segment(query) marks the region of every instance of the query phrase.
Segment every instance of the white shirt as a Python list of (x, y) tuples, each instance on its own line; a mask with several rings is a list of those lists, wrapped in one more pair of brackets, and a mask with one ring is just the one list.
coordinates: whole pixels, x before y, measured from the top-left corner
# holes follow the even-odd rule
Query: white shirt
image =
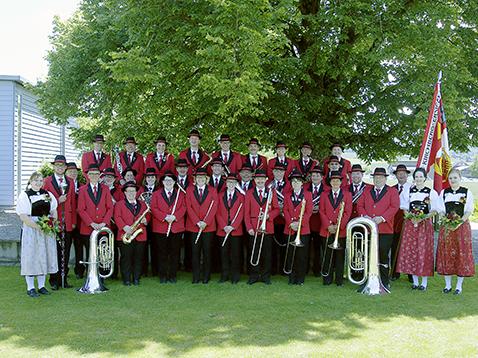
[[(21, 191), (17, 200), (16, 213), (19, 215), (23, 214), (26, 215), (31, 215), (32, 204), (40, 200), (45, 200), (45, 194), (38, 194), (30, 196), (30, 199), (25, 191)], [(58, 203), (56, 199), (52, 193), (48, 192), (50, 199), (51, 199), (50, 204), (50, 213), (52, 213), (57, 209)]]
[(430, 212), (439, 212), (444, 211), (444, 207), (442, 210), (442, 204), (436, 191), (432, 189), (431, 190), (430, 194), (418, 191), (419, 192), (409, 192), (414, 186), (410, 185), (407, 190), (403, 190), (400, 196), (400, 209), (409, 211), (410, 202), (417, 201), (424, 201), (428, 196), (430, 202), (428, 206)]
[[(474, 200), (472, 192), (469, 188), (466, 195), (463, 193), (448, 193), (444, 198), (444, 190), (440, 193), (440, 197), (442, 204), (441, 210), (440, 213), (441, 214), (445, 215), (446, 211), (445, 208), (445, 204), (446, 202), (455, 201), (459, 201), (466, 200), (464, 207), (464, 215), (473, 213), (474, 209)], [(466, 199), (461, 199), (464, 198)]]

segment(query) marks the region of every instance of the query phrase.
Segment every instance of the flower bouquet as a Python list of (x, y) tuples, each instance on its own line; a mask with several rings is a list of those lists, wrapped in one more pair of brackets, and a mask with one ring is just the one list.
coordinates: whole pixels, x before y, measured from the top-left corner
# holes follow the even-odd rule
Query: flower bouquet
[(411, 210), (404, 215), (404, 218), (408, 220), (412, 220), (414, 224), (414, 228), (418, 226), (418, 222), (427, 218), (428, 218), (428, 215), (424, 213), (424, 211), (419, 209), (415, 209), (415, 208)]
[(457, 214), (454, 212), (450, 212), (452, 213), (449, 213), (445, 216), (441, 218), (440, 222), (440, 226), (442, 226), (446, 228), (444, 229), (451, 231), (455, 231), (463, 222), (462, 218)]
[(56, 236), (60, 231), (60, 226), (58, 220), (54, 218), (45, 215), (40, 217), (37, 223), (40, 227), (41, 231), (45, 234), (48, 235), (52, 234)]

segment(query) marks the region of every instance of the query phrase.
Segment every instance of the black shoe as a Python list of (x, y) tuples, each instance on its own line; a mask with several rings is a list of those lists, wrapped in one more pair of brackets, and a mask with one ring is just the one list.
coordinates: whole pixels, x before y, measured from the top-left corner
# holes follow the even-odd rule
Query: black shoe
[(395, 281), (399, 279), (400, 277), (400, 275), (396, 276), (398, 275), (395, 275), (390, 278), (391, 281)]
[(66, 281), (62, 287), (63, 288), (72, 288), (73, 286), (69, 284), (68, 284)]
[(442, 290), (442, 294), (443, 293), (447, 294), (451, 292), (453, 290), (450, 288), (445, 288)]
[(163, 278), (161, 278), (160, 281), (161, 284), (166, 284), (167, 283), (167, 279)]
[(45, 295), (50, 295), (50, 292), (44, 287), (43, 287), (39, 289), (38, 292), (39, 293)]
[(456, 289), (453, 294), (456, 295), (461, 295), (462, 293), (462, 291), (458, 289)]
[(133, 285), (138, 286), (140, 283), (139, 279), (137, 279), (133, 281)]
[(408, 281), (411, 283), (413, 283), (413, 276), (412, 275), (408, 275)]
[(411, 288), (412, 290), (416, 290), (420, 287), (416, 285), (412, 285)]
[(192, 284), (198, 284), (201, 282), (198, 280), (194, 280), (193, 279)]
[(251, 285), (258, 282), (257, 279), (249, 279), (247, 282), (248, 285)]
[(231, 284), (238, 284), (239, 280), (233, 280), (235, 281), (231, 281)]
[(177, 279), (176, 278), (172, 278), (168, 280), (169, 283), (176, 284), (177, 283)]
[(271, 279), (266, 279), (268, 280), (264, 280), (264, 284), (269, 285), (271, 285), (272, 284), (270, 280)]
[(59, 289), (58, 285), (54, 284), (51, 284), (51, 290), (56, 291)]
[(426, 291), (427, 287), (426, 287), (422, 285), (421, 284), (418, 288), (418, 290), (422, 291)]
[(221, 284), (226, 282), (228, 280), (226, 279), (222, 278), (217, 282)]
[(333, 284), (331, 283), (333, 282), (323, 281), (323, 285), (326, 286)]
[(123, 285), (127, 286), (131, 286), (131, 282), (129, 281), (125, 281), (124, 280)]
[(203, 280), (202, 283), (204, 284), (208, 284), (209, 282), (209, 280)]
[(40, 296), (34, 288), (30, 290), (27, 290), (27, 294), (29, 297), (36, 298)]
[(336, 283), (336, 286), (339, 287), (343, 287), (344, 286), (343, 283)]

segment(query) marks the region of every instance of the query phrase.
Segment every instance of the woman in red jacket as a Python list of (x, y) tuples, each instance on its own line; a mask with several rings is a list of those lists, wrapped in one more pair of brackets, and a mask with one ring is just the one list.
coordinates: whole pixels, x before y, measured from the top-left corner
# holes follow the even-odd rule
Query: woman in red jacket
[[(120, 250), (121, 254), (120, 263), (121, 271), (124, 285), (130, 286), (132, 276), (134, 285), (139, 285), (146, 240), (147, 240), (146, 228), (148, 217), (144, 217), (136, 228), (131, 227), (147, 209), (146, 203), (136, 199), (138, 187), (134, 182), (126, 182), (122, 189), (125, 195), (125, 200), (116, 203), (114, 210), (114, 216), (115, 222), (118, 228), (118, 234), (116, 238), (120, 242)], [(123, 235), (127, 234), (130, 235), (135, 231), (132, 231), (142, 229), (142, 232), (130, 243), (126, 243), (122, 241)]]
[(177, 178), (172, 172), (166, 172), (159, 181), (163, 184), (162, 188), (154, 192), (151, 201), (153, 239), (158, 250), (158, 267), (158, 272), (160, 279), (160, 283), (176, 283), (177, 269), (181, 244), (181, 240), (185, 227), (185, 215), (186, 211), (185, 196), (175, 185)]
[(238, 181), (237, 173), (230, 173), (226, 179), (226, 190), (219, 195), (217, 217), (216, 215), (217, 227), (217, 234), (221, 250), (221, 257), (222, 271), (221, 278), (219, 282), (222, 283), (230, 279), (232, 284), (237, 284), (240, 279), (240, 271), (241, 239), (243, 232), (244, 202), (244, 195), (239, 192), (236, 188)]
[[(337, 171), (332, 171), (329, 176), (331, 189), (323, 194), (319, 204), (319, 211), (321, 219), (321, 236), (327, 238), (324, 249), (324, 255), (322, 268), (323, 282), (324, 285), (330, 285), (335, 277), (335, 282), (338, 287), (343, 285), (344, 256), (345, 248), (346, 226), (350, 218), (352, 211), (352, 197), (350, 192), (342, 188), (343, 175)], [(329, 247), (334, 241), (338, 230), (338, 236), (340, 249), (335, 250)], [(343, 202), (344, 208), (339, 228), (338, 226), (338, 220), (340, 209)]]
[[(292, 271), (289, 276), (289, 284), (299, 285), (303, 285), (307, 269), (310, 234), (310, 219), (313, 210), (312, 195), (309, 191), (304, 190), (303, 185), (304, 178), (298, 171), (294, 169), (289, 177), (293, 190), (284, 196), (284, 205), (283, 210), (285, 221), (284, 233), (290, 237), (289, 252), (286, 264), (287, 267), (291, 267)], [(292, 243), (295, 239), (300, 226), (300, 241), (303, 246), (292, 246)], [(303, 210), (302, 218), (300, 218), (300, 214)], [(295, 259), (291, 262), (293, 256)]]

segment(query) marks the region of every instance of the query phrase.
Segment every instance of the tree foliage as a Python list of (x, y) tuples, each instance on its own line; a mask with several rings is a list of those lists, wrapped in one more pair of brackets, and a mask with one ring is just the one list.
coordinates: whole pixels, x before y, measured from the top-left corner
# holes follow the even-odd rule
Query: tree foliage
[(205, 136), (203, 143), (208, 150), (215, 147), (214, 139), (222, 132), (230, 133), (237, 148), (243, 149), (248, 138), (254, 136), (270, 147), (278, 140), (284, 140), (294, 149), (303, 139), (313, 142), (318, 156), (324, 155), (332, 142), (338, 141), (355, 150), (362, 159), (390, 159), (399, 154), (417, 155), (419, 149), (438, 72), (444, 72), (442, 89), (451, 145), (454, 150), (464, 150), (475, 141), (478, 133), (477, 109), (478, 78), (477, 33), (478, 5), (473, 1), (375, 0), (338, 1), (288, 0), (142, 0), (84, 0), (75, 16), (65, 22), (55, 20), (48, 59), (50, 67), (47, 79), (36, 86), (42, 110), (49, 119), (63, 123), (68, 117), (81, 117), (82, 127), (74, 134), (80, 142), (87, 142), (94, 133), (103, 132), (111, 143), (120, 143), (128, 135), (135, 135), (142, 150), (152, 149), (155, 136), (165, 134), (174, 150), (185, 146), (187, 132), (192, 128), (199, 128)]

